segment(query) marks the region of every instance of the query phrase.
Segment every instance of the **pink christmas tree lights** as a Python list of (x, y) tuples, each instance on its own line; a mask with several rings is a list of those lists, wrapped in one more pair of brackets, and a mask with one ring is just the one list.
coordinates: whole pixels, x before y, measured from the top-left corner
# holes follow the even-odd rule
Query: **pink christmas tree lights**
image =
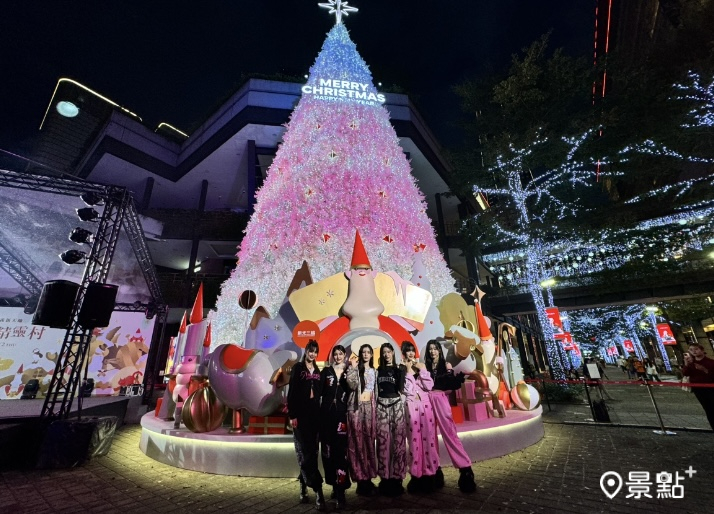
[(303, 261), (307, 261), (315, 282), (344, 270), (349, 266), (355, 232), (358, 228), (374, 268), (381, 271), (395, 270), (402, 277), (411, 277), (415, 246), (422, 247), (421, 257), (436, 300), (453, 290), (453, 279), (437, 246), (434, 231), (426, 212), (424, 197), (418, 189), (386, 110), (381, 104), (385, 99), (374, 87), (370, 73), (343, 24), (338, 23), (331, 30), (303, 88), (303, 96), (292, 114), (286, 133), (261, 189), (257, 193), (255, 211), (247, 227), (238, 254), (238, 265), (230, 278), (223, 285), (214, 322), (214, 344), (242, 342), (247, 319), (253, 313), (239, 308), (238, 297), (246, 288), (257, 292), (258, 302), (274, 316), (282, 302), (289, 282)]

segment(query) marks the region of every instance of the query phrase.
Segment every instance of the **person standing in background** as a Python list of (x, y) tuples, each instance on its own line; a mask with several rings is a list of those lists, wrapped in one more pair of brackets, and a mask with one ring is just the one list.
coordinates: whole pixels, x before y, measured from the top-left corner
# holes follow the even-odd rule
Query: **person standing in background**
[[(683, 375), (689, 378), (690, 384), (714, 384), (714, 359), (707, 357), (704, 351), (704, 347), (700, 343), (695, 343), (690, 345), (688, 352), (684, 354), (684, 366), (682, 370)], [(692, 392), (703, 407), (711, 428), (714, 430), (714, 387), (699, 387), (693, 386)]]

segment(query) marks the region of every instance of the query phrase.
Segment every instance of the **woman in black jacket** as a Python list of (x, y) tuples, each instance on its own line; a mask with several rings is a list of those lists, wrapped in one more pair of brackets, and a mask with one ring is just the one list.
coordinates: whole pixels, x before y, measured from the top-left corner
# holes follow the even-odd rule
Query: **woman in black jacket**
[(316, 341), (310, 340), (306, 346), (304, 355), (302, 360), (293, 366), (290, 380), (287, 400), (288, 414), (293, 431), (294, 441), (298, 463), (300, 467), (300, 480), (301, 486), (300, 499), (301, 503), (308, 503), (307, 487), (313, 488), (317, 496), (316, 508), (321, 511), (325, 509), (325, 501), (322, 490), (322, 477), (318, 468), (318, 448), (321, 386), (320, 373), (315, 360), (319, 352), (319, 347)]
[(337, 502), (336, 507), (339, 511), (346, 503), (345, 492), (350, 486), (348, 455), (347, 417), (347, 403), (349, 391), (346, 380), (345, 369), (345, 349), (341, 344), (332, 348), (330, 364), (321, 371), (322, 395), (320, 414), (321, 420), (320, 438), (323, 467), (325, 474), (325, 482), (333, 487), (333, 496)]

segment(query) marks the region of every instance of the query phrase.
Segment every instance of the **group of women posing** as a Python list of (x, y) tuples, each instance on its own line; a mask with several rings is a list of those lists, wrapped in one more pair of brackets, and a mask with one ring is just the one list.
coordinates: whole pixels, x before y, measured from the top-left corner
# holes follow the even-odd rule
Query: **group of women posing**
[(332, 486), (338, 509), (345, 505), (345, 492), (351, 485), (350, 477), (357, 483), (357, 495), (373, 495), (377, 489), (371, 480), (380, 476), (379, 491), (389, 497), (404, 493), (402, 483), (408, 468), (412, 478), (407, 486), (410, 492), (424, 492), (444, 486), (438, 451), (437, 427), (454, 466), (460, 470), (459, 487), (464, 493), (476, 490), (470, 459), (458, 437), (446, 392), (454, 389), (459, 382), (444, 359), (440, 343), (434, 339), (427, 343), (423, 364), (417, 361), (415, 346), (410, 342), (402, 342), (403, 365), (396, 366), (393, 346), (387, 342), (381, 346), (378, 369), (373, 368), (373, 351), (370, 345), (361, 346), (355, 363), (347, 364), (344, 346), (337, 345), (332, 350), (329, 365), (319, 372), (315, 360), (319, 352), (318, 342), (309, 341), (302, 360), (293, 367), (288, 394), (288, 414), (293, 430), (297, 458), (300, 468), (301, 502), (308, 503), (307, 488), (312, 488), (317, 495), (316, 508), (324, 511), (325, 501), (322, 490), (323, 480), (318, 468), (318, 443), (321, 443), (325, 482)]

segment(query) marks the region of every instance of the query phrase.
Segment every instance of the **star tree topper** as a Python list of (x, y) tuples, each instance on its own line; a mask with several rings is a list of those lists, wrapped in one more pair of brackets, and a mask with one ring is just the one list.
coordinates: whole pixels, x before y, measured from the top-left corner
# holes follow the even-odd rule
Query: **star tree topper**
[(347, 1), (337, 0), (328, 0), (328, 3), (318, 3), (319, 6), (323, 8), (329, 9), (329, 14), (335, 14), (336, 18), (336, 24), (342, 24), (342, 16), (348, 16), (352, 12), (358, 12), (358, 8), (346, 5), (349, 3)]

